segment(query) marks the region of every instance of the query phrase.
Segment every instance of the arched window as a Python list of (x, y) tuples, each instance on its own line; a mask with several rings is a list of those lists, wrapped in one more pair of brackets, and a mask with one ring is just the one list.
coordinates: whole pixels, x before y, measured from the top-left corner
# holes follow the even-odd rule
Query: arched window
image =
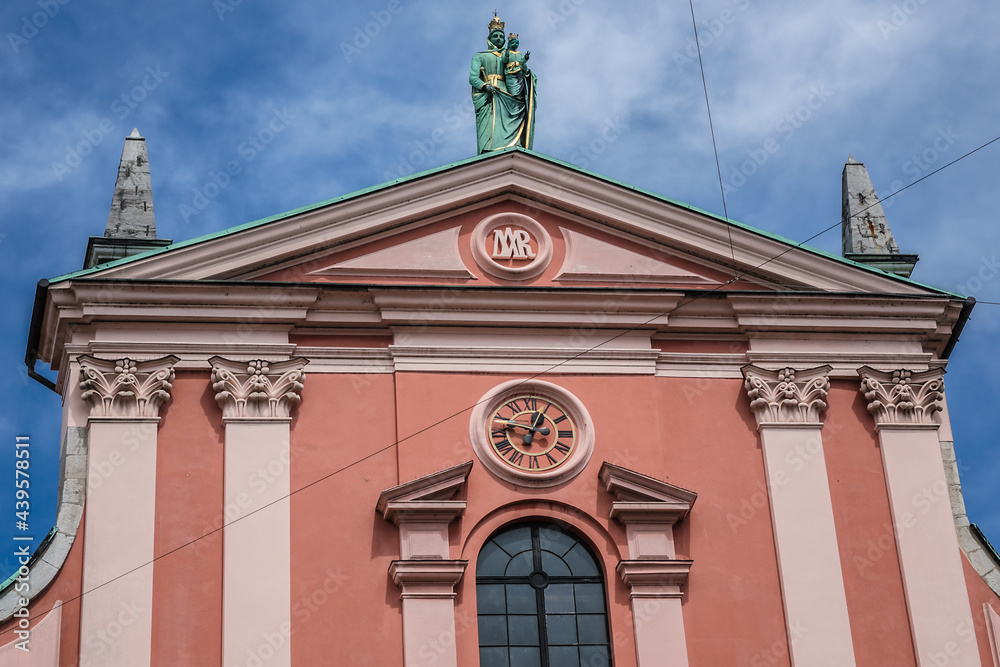
[(481, 667), (605, 667), (611, 663), (603, 579), (597, 560), (580, 539), (553, 524), (531, 523), (505, 527), (491, 537), (479, 554), (476, 574), (480, 661)]

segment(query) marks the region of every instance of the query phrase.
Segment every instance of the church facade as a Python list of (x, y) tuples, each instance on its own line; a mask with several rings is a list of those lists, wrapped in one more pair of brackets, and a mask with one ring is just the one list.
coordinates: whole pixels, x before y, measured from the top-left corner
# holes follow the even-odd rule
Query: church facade
[[(301, 667), (330, 664), (414, 667), (644, 667), (934, 665), (1000, 667), (1000, 565), (964, 519), (945, 391), (946, 363), (972, 307), (963, 297), (910, 281), (897, 247), (878, 246), (879, 218), (849, 259), (826, 254), (515, 147), (219, 233), (103, 263), (41, 284), (32, 335), (36, 356), (58, 373), (64, 436), (59, 522), (52, 540), (25, 566), (31, 592), (0, 591), (0, 663), (18, 665)], [(853, 160), (845, 168), (845, 220), (863, 217), (854, 189), (866, 187)], [(31, 653), (14, 647), (25, 616), (28, 608)]]

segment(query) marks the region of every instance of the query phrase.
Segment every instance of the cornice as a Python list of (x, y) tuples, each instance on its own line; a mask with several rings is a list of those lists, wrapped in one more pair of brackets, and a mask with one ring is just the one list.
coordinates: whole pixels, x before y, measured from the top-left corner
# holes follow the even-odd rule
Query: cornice
[(467, 479), (473, 465), (472, 460), (468, 462), (439, 471), (385, 490), (381, 493), (377, 502), (376, 509), (385, 519), (398, 524), (403, 520), (438, 521), (449, 522), (462, 515), (466, 506), (465, 501), (458, 501), (453, 499)]
[(861, 391), (868, 402), (867, 409), (873, 415), (877, 426), (886, 428), (907, 426), (937, 428), (934, 414), (942, 409), (941, 402), (944, 397), (943, 369), (934, 369), (918, 373), (907, 369), (899, 369), (892, 371), (882, 371), (866, 366), (857, 371), (861, 377)]
[(126, 358), (116, 360), (100, 359), (86, 354), (78, 358), (81, 367), (80, 378), (81, 398), (91, 405), (90, 418), (97, 419), (133, 420), (138, 419), (158, 419), (160, 407), (170, 400), (170, 391), (174, 377), (173, 367), (179, 359), (172, 355), (149, 361), (136, 361)]
[(246, 421), (263, 421), (288, 420), (293, 407), (300, 402), (305, 376), (303, 369), (309, 360), (299, 358), (278, 362), (271, 362), (261, 359), (249, 361), (235, 361), (216, 356), (211, 358), (213, 388), (216, 392), (215, 399), (222, 409), (224, 422), (235, 420)]
[(726, 295), (728, 302), (733, 310), (740, 330), (746, 332), (826, 332), (833, 333), (877, 331), (883, 333), (931, 336), (938, 332), (941, 322), (952, 317), (957, 318), (958, 312), (946, 297), (929, 295), (902, 297), (892, 294), (832, 294), (812, 293), (796, 294), (787, 292), (771, 294), (763, 292), (750, 294), (744, 293)]
[(828, 365), (805, 370), (786, 368), (779, 370), (771, 370), (749, 365), (743, 368), (746, 390), (758, 425), (773, 424), (815, 424), (821, 422), (821, 415), (827, 409), (826, 397), (830, 387), (829, 376), (832, 367)]
[(621, 503), (655, 503), (691, 507), (697, 498), (697, 493), (605, 461), (598, 474), (601, 482), (610, 493)]

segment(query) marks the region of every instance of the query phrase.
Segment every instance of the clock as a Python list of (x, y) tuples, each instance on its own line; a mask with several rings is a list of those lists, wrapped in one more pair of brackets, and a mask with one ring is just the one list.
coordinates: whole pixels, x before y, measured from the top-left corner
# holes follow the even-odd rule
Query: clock
[(581, 402), (566, 390), (554, 384), (537, 380), (515, 380), (500, 385), (486, 394), (475, 407), (470, 424), (470, 438), (480, 460), (494, 475), (523, 486), (548, 486), (563, 483), (581, 471), (589, 460), (593, 449), (593, 431), (589, 415)]

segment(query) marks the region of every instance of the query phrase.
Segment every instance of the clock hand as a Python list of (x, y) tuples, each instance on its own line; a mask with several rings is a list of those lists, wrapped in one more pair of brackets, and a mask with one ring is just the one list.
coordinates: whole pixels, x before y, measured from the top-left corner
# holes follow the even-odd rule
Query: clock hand
[(532, 427), (536, 429), (536, 430), (543, 435), (547, 435), (551, 432), (549, 428), (541, 425), (544, 421), (544, 415), (540, 412), (534, 412), (531, 423)]
[(498, 419), (499, 422), (508, 427), (519, 427), (525, 429), (530, 432), (538, 432), (544, 435), (548, 435), (551, 430), (547, 427), (541, 427), (539, 428), (535, 426), (511, 420), (506, 420)]

